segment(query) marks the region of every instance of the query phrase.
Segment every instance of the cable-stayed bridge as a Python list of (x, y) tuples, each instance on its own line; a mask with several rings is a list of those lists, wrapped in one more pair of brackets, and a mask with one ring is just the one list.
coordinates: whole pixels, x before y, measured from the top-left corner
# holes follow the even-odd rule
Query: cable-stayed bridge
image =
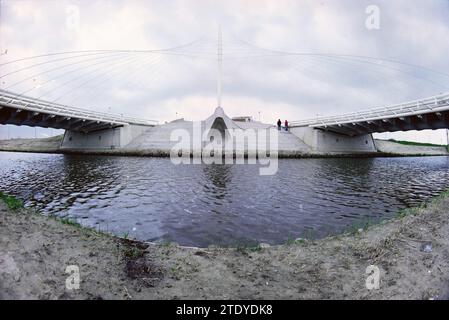
[[(290, 127), (307, 127), (329, 131), (350, 136), (354, 136), (371, 133), (449, 128), (449, 93), (414, 101), (335, 116), (317, 118), (291, 122)], [(0, 89), (0, 124), (8, 124), (34, 126), (75, 131), (87, 133), (93, 131), (133, 124), (133, 125), (154, 126), (159, 122), (155, 120), (141, 119), (81, 109), (26, 96), (19, 96), (14, 93)]]
[[(123, 147), (145, 131), (167, 138), (163, 126), (156, 121), (114, 114), (106, 106), (115, 100), (110, 97), (125, 92), (145, 93), (150, 101), (157, 89), (167, 95), (166, 82), (162, 81), (170, 72), (161, 72), (165, 68), (171, 68), (172, 76), (177, 80), (180, 70), (189, 71), (187, 60), (196, 62), (193, 66), (205, 71), (204, 75), (190, 79), (203, 90), (213, 90), (216, 82), (217, 106), (221, 107), (221, 95), (223, 83), (221, 74), (226, 72), (226, 67), (236, 62), (235, 75), (245, 75), (247, 65), (254, 64), (264, 67), (266, 59), (283, 69), (282, 78), (286, 78), (289, 74), (314, 77), (322, 74), (324, 83), (332, 74), (339, 83), (350, 72), (368, 74), (378, 83), (382, 83), (381, 71), (386, 71), (389, 77), (392, 73), (405, 75), (414, 79), (413, 85), (420, 86), (425, 83), (440, 91), (449, 92), (448, 82), (449, 75), (433, 69), (391, 59), (356, 55), (326, 53), (289, 52), (262, 48), (237, 38), (232, 42), (224, 44), (219, 31), (218, 42), (208, 41), (203, 38), (171, 48), (154, 50), (87, 50), (52, 53), (0, 62), (0, 124), (23, 125), (67, 130), (64, 140), (66, 146), (76, 148), (87, 146), (94, 148), (109, 148)], [(361, 108), (360, 111), (340, 115), (319, 117), (308, 120), (290, 121), (291, 133), (300, 140), (297, 145), (305, 144), (315, 150), (374, 150), (371, 133), (449, 128), (449, 93), (445, 93), (426, 98), (372, 109)], [(211, 75), (217, 73), (217, 79), (206, 76), (209, 71)], [(237, 124), (231, 126), (248, 128), (252, 126)], [(301, 99), (290, 103), (302, 106)], [(205, 87), (198, 79), (208, 79)], [(139, 104), (147, 104), (145, 100), (139, 100)], [(218, 69), (206, 71), (211, 66)], [(384, 90), (393, 90), (388, 85)], [(267, 76), (267, 82), (273, 80)]]

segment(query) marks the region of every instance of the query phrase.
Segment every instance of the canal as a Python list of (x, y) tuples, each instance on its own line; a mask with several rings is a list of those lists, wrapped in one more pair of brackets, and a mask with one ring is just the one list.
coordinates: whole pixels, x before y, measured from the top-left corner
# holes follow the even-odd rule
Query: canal
[(125, 157), (18, 153), (0, 152), (0, 191), (6, 192), (23, 199), (27, 207), (37, 208), (41, 213), (72, 217), (82, 224), (119, 235), (125, 235), (147, 241), (173, 241), (187, 246), (232, 245), (259, 243), (279, 244), (298, 237), (319, 238), (334, 234), (368, 221), (374, 222), (394, 216), (399, 209), (417, 205), (449, 188), (449, 157), (360, 158), (346, 159), (280, 159), (278, 174), (271, 176), (260, 176), (258, 165), (173, 165), (168, 158)]

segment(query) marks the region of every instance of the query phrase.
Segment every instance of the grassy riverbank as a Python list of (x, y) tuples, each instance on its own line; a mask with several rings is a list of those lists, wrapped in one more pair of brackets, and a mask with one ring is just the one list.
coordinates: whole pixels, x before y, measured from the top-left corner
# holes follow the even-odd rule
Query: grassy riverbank
[(389, 141), (404, 145), (412, 146), (425, 147), (440, 147), (445, 148), (449, 153), (449, 145), (443, 144), (422, 143), (418, 142), (408, 141), (398, 140), (392, 139), (387, 140)]
[[(190, 298), (244, 299), (249, 298), (266, 299), (425, 299), (445, 297), (449, 290), (449, 213), (449, 194), (445, 193), (422, 207), (400, 211), (396, 219), (359, 230), (317, 241), (293, 240), (283, 245), (268, 247), (263, 246), (230, 248), (184, 248), (173, 244), (153, 245), (122, 239), (85, 228), (70, 220), (45, 217), (22, 208), (19, 202), (5, 195), (1, 195), (0, 208), (0, 298), (65, 299), (165, 299)], [(65, 270), (68, 265), (79, 265), (81, 282), (79, 290), (68, 290), (65, 286), (66, 277)], [(366, 290), (366, 268), (369, 264), (380, 267), (380, 290)], [(432, 244), (432, 252), (422, 252), (421, 247), (428, 242)]]

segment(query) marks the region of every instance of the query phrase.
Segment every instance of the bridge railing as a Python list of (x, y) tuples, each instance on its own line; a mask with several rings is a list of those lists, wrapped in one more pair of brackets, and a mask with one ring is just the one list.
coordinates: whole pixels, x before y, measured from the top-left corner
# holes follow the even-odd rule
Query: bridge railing
[(449, 106), (449, 93), (445, 93), (440, 95), (413, 101), (398, 104), (390, 106), (380, 107), (336, 116), (320, 117), (298, 121), (292, 121), (289, 126), (323, 126), (334, 125), (344, 123), (367, 121), (383, 119), (404, 116), (417, 115), (431, 111), (437, 111), (440, 109), (447, 109)]
[(155, 120), (139, 119), (137, 118), (92, 111), (86, 109), (78, 108), (61, 104), (49, 102), (42, 100), (26, 96), (18, 95), (15, 93), (0, 89), (0, 102), (14, 108), (62, 116), (86, 119), (88, 120), (119, 124), (155, 125), (159, 122)]

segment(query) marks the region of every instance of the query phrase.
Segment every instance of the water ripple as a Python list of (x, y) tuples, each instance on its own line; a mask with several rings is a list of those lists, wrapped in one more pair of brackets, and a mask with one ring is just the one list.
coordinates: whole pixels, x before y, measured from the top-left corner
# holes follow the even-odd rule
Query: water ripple
[(374, 220), (392, 216), (398, 209), (416, 205), (436, 195), (449, 187), (449, 157), (350, 159), (323, 159), (279, 160), (279, 172), (273, 176), (260, 176), (256, 165), (201, 165), (175, 166), (167, 159), (153, 158), (30, 154), (0, 152), (0, 190), (13, 194), (23, 199), (28, 207), (34, 207), (47, 214), (55, 214), (74, 217), (83, 224), (99, 227), (118, 234), (128, 233), (132, 236), (144, 240), (172, 240), (184, 245), (205, 246), (212, 244), (232, 245), (242, 242), (254, 242), (281, 243), (289, 238), (310, 236), (322, 237), (342, 230), (362, 219), (370, 218)]

